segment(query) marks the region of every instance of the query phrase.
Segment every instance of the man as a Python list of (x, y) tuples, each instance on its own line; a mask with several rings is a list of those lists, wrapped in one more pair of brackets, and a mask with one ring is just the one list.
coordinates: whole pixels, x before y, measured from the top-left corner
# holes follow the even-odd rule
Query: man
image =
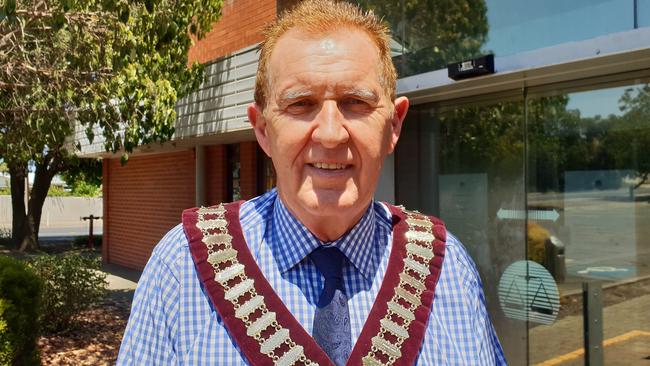
[(503, 354), (485, 308), (480, 279), (470, 258), (456, 238), (446, 233), (441, 221), (372, 200), (384, 158), (394, 150), (409, 104), (406, 97), (395, 98), (396, 73), (390, 58), (388, 29), (371, 14), (363, 13), (353, 5), (325, 0), (305, 1), (269, 28), (261, 48), (254, 103), (247, 110), (260, 146), (272, 158), (277, 174), (277, 189), (247, 202), (190, 210), (183, 214), (183, 224), (170, 231), (156, 247), (139, 282), (117, 364), (123, 365), (164, 365), (315, 364), (484, 365), (505, 364)]

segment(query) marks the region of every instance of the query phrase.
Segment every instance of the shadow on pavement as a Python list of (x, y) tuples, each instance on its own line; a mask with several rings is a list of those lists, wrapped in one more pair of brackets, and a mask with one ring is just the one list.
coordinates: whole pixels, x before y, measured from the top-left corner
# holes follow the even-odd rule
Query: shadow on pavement
[(130, 304), (133, 298), (134, 292), (141, 273), (141, 271), (128, 268), (113, 264), (109, 264), (103, 263), (101, 270), (107, 274), (106, 282), (108, 282), (108, 286), (107, 286), (109, 298), (120, 303), (128, 303), (128, 308), (130, 308)]

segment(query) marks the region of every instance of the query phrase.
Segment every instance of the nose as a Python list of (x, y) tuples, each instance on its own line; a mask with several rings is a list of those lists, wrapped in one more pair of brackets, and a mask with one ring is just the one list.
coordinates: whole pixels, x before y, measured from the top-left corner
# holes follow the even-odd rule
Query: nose
[(347, 130), (344, 125), (345, 120), (343, 115), (339, 109), (336, 101), (325, 101), (315, 120), (316, 126), (312, 134), (312, 139), (327, 148), (333, 148), (348, 141), (349, 135)]

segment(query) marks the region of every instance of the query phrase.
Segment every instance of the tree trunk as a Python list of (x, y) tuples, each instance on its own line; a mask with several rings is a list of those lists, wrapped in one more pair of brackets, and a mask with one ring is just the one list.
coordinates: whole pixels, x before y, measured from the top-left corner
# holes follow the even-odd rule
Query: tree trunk
[(641, 181), (639, 183), (635, 185), (633, 189), (636, 189), (643, 185), (647, 180), (649, 176), (650, 173), (646, 172), (643, 174), (641, 174)]
[(12, 237), (14, 244), (18, 247), (20, 251), (34, 251), (39, 250), (38, 236), (40, 228), (40, 223), (43, 205), (53, 178), (57, 173), (63, 170), (64, 166), (64, 159), (61, 153), (55, 150), (51, 150), (43, 159), (43, 163), (36, 164), (36, 169), (32, 188), (26, 210), (24, 199), (24, 179), (27, 173), (27, 165), (21, 166), (19, 165), (15, 166), (9, 165), (11, 179), (12, 201), (13, 218), (12, 221)]
[(39, 250), (40, 248), (38, 241), (38, 237), (34, 229), (34, 219), (31, 215), (27, 214), (27, 215), (22, 228), (21, 235), (22, 237), (20, 242), (19, 251), (24, 252), (31, 252)]
[(34, 234), (38, 237), (40, 227), (43, 205), (48, 193), (53, 178), (60, 170), (58, 161), (52, 161), (49, 165), (45, 164), (36, 165), (36, 168), (33, 185), (29, 201), (28, 212), (28, 216), (33, 219), (33, 228)]
[(8, 167), (10, 175), (11, 197), (12, 205), (12, 242), (15, 248), (19, 247), (23, 240), (23, 228), (27, 218), (25, 202), (25, 179), (27, 175), (27, 164), (8, 164)]

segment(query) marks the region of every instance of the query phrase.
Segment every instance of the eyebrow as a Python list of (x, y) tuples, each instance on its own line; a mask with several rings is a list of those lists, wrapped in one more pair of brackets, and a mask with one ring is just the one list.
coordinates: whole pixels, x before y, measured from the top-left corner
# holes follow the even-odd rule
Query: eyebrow
[(345, 89), (343, 92), (343, 95), (348, 96), (357, 97), (361, 99), (373, 102), (377, 102), (379, 101), (379, 97), (376, 93), (371, 90), (363, 88), (353, 88), (349, 89)]
[[(373, 91), (369, 89), (363, 88), (347, 88), (342, 90), (341, 94), (346, 97), (355, 97), (372, 102), (378, 102), (380, 98), (378, 94)], [(313, 96), (314, 92), (311, 90), (301, 89), (296, 90), (287, 90), (282, 92), (279, 96), (279, 101), (282, 103), (287, 103), (299, 99)]]
[(282, 102), (286, 102), (302, 98), (311, 96), (315, 93), (309, 90), (286, 90), (280, 94), (279, 99)]

